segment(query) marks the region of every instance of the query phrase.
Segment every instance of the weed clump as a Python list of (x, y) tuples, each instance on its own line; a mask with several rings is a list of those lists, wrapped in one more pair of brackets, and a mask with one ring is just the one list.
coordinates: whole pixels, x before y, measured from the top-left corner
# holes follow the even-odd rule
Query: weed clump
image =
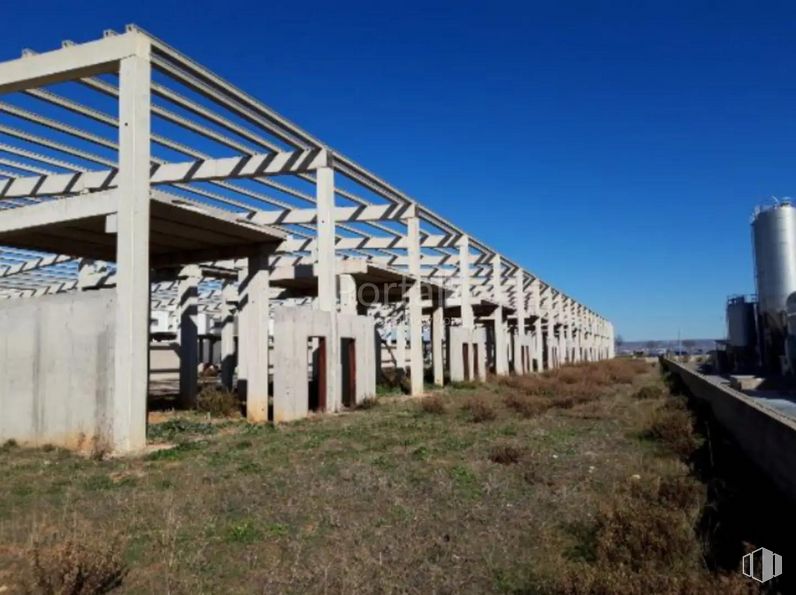
[(545, 399), (537, 397), (520, 395), (516, 393), (510, 393), (504, 397), (504, 403), (506, 407), (514, 411), (524, 418), (534, 417), (543, 413), (552, 407), (552, 403), (549, 399)]
[(443, 400), (437, 396), (433, 396), (422, 399), (419, 404), (420, 410), (425, 413), (429, 414), (440, 415), (445, 414), (447, 409)]
[(212, 387), (213, 388), (205, 388), (199, 395), (197, 399), (197, 409), (208, 414), (212, 417), (233, 417), (239, 415), (241, 410), (240, 403), (236, 395), (224, 389)]
[(411, 382), (404, 370), (396, 369), (382, 369), (380, 376), (380, 380), (378, 389), (381, 394), (403, 393), (408, 395), (411, 391)]
[(496, 412), (492, 405), (482, 396), (474, 396), (464, 405), (464, 409), (468, 411), (470, 415), (470, 420), (475, 423), (480, 423), (494, 420), (496, 417)]
[(367, 397), (357, 404), (355, 408), (358, 410), (367, 410), (375, 408), (380, 404), (378, 400), (375, 396)]
[(128, 571), (123, 559), (119, 539), (96, 541), (89, 538), (58, 540), (58, 536), (51, 536), (49, 541), (36, 541), (31, 549), (30, 572), (27, 580), (26, 591), (45, 594), (94, 595), (107, 593), (121, 585)]
[(644, 400), (657, 399), (663, 397), (663, 390), (661, 387), (654, 385), (647, 385), (638, 389), (633, 395), (634, 399)]
[(670, 401), (653, 412), (645, 433), (647, 437), (659, 441), (682, 459), (687, 459), (700, 447), (700, 441), (694, 430), (692, 417), (688, 410), (679, 401)]
[(522, 451), (514, 446), (508, 445), (501, 445), (493, 448), (489, 454), (489, 460), (495, 463), (503, 465), (510, 465), (518, 463), (522, 457)]

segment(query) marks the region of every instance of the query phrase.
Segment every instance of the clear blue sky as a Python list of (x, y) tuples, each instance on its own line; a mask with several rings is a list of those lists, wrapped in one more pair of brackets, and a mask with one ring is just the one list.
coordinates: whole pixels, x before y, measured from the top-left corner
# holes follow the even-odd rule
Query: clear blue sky
[(247, 2), (92, 2), (10, 2), (3, 11), (6, 22), (0, 41), (0, 59), (16, 57), (23, 46), (42, 51), (57, 47), (62, 39), (84, 41), (99, 37), (102, 30), (137, 23), (235, 83), (537, 274), (612, 319), (625, 339), (722, 336), (725, 295), (754, 291), (749, 221), (753, 207), (771, 195), (796, 194), (796, 75), (796, 8), (787, 3), (687, 2), (568, 3), (430, 2)]

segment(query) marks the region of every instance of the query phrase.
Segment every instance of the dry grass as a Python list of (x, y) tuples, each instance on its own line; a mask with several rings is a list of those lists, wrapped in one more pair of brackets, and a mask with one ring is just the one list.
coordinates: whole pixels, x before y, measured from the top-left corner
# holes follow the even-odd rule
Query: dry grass
[(539, 415), (551, 409), (566, 409), (605, 397), (615, 390), (618, 384), (631, 384), (638, 376), (649, 373), (650, 369), (645, 363), (634, 360), (616, 360), (607, 362), (579, 364), (566, 366), (540, 374), (527, 376), (508, 376), (497, 379), (498, 385), (505, 391), (504, 404), (523, 417), (528, 418)]
[(691, 476), (674, 476), (639, 479), (608, 499), (599, 512), (587, 545), (590, 564), (571, 568), (560, 577), (551, 590), (560, 593), (586, 594), (593, 593), (628, 593), (640, 595), (653, 592), (666, 594), (695, 593), (748, 593), (749, 584), (739, 575), (713, 575), (705, 573), (701, 564), (703, 545), (695, 532), (706, 501), (706, 488)]
[[(382, 399), (379, 406), (362, 414), (322, 416), (273, 428), (234, 419), (208, 420), (206, 415), (182, 413), (179, 417), (149, 426), (152, 439), (178, 445), (143, 457), (94, 461), (54, 449), (0, 448), (0, 585), (10, 585), (9, 594), (23, 590), (13, 566), (31, 560), (30, 534), (43, 518), (64, 536), (77, 517), (91, 529), (88, 544), (111, 543), (118, 532), (127, 537), (116, 558), (100, 552), (91, 559), (121, 561), (128, 569), (118, 592), (226, 593), (299, 592), (357, 593), (610, 592), (709, 592), (715, 576), (705, 570), (692, 522), (703, 500), (684, 463), (664, 446), (653, 448), (638, 432), (661, 407), (662, 399), (635, 400), (631, 394), (640, 386), (659, 383), (652, 368), (635, 374), (632, 385), (612, 381), (615, 363), (603, 370), (591, 363), (527, 379), (504, 379), (473, 389), (458, 387), (424, 400)], [(673, 542), (673, 554), (658, 559), (647, 574), (628, 566), (605, 567), (597, 559), (626, 560), (640, 550), (662, 548), (651, 533), (660, 530)], [(40, 569), (60, 567), (50, 555), (63, 539), (40, 547)], [(669, 523), (660, 529), (645, 513), (642, 503), (653, 503)], [(421, 413), (437, 399), (453, 414)], [(608, 551), (618, 541), (622, 550)], [(600, 388), (587, 393), (585, 384)]]
[(234, 417), (241, 415), (241, 404), (236, 394), (219, 387), (208, 386), (204, 388), (197, 398), (197, 409), (214, 417)]

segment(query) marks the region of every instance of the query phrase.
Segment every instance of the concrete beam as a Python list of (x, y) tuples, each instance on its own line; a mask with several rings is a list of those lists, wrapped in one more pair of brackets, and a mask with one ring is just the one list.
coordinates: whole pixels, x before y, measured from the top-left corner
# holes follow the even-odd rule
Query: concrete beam
[[(109, 215), (116, 212), (119, 207), (119, 195), (117, 190), (110, 190), (70, 197), (16, 208), (0, 210), (0, 233), (16, 232), (47, 225), (66, 222), (91, 217)], [(1, 186), (5, 181), (0, 181)]]
[(138, 33), (128, 33), (30, 56), (25, 56), (16, 60), (0, 63), (0, 95), (22, 90), (105, 73), (116, 72), (122, 59), (140, 54), (140, 49), (144, 43), (148, 46), (148, 42)]

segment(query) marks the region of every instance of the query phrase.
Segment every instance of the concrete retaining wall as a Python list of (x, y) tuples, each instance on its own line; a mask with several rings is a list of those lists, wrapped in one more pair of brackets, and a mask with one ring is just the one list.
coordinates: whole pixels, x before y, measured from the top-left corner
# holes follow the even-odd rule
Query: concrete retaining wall
[(91, 449), (96, 441), (103, 441), (109, 434), (108, 414), (112, 410), (114, 357), (114, 328), (115, 291), (111, 289), (0, 302), (0, 442), (13, 439), (22, 444), (35, 445), (51, 444), (73, 449)]
[(663, 359), (665, 368), (679, 376), (694, 397), (708, 404), (715, 420), (731, 435), (738, 446), (789, 498), (796, 500), (796, 424), (793, 420), (737, 391), (730, 388), (709, 377), (704, 376), (681, 364)]

